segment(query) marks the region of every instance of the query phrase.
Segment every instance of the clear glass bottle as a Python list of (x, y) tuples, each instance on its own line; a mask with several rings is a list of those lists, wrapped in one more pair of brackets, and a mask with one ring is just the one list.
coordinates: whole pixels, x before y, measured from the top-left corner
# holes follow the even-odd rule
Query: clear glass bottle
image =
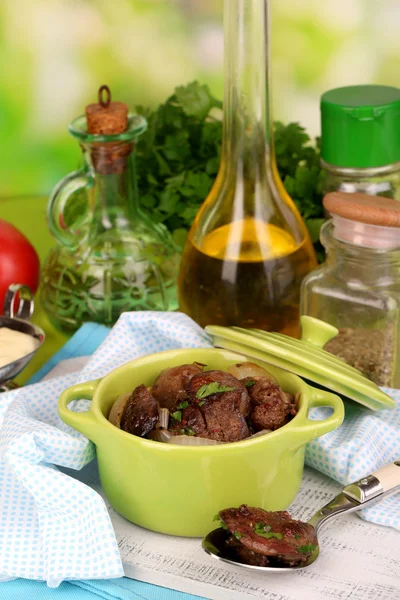
[(359, 85), (334, 89), (324, 93), (321, 98), (321, 165), (324, 171), (324, 193), (335, 191), (350, 193), (361, 193), (392, 198), (400, 201), (400, 89), (388, 86), (374, 85)]
[(300, 283), (305, 274), (316, 266), (315, 254), (305, 226), (298, 212), (279, 179), (274, 158), (271, 121), (268, 98), (268, 26), (266, 0), (225, 0), (224, 9), (225, 37), (225, 88), (222, 157), (219, 172), (211, 192), (198, 213), (187, 240), (182, 259), (179, 280), (179, 307), (201, 325), (216, 324), (229, 326), (254, 327), (298, 336)]
[(162, 226), (153, 223), (141, 212), (137, 197), (134, 155), (135, 142), (146, 126), (146, 121), (140, 116), (129, 114), (127, 130), (120, 134), (110, 135), (88, 134), (86, 116), (78, 117), (70, 126), (69, 131), (79, 143), (83, 152), (83, 168), (69, 175), (56, 186), (48, 204), (48, 225), (58, 244), (50, 253), (42, 271), (41, 302), (51, 322), (65, 332), (72, 332), (87, 320), (112, 325), (123, 311), (148, 310), (175, 310), (177, 306), (176, 284), (179, 265), (179, 257), (168, 231)]
[[(399, 388), (400, 384), (399, 344), (400, 336), (400, 205), (394, 200), (356, 194), (332, 193), (325, 197), (324, 206), (333, 217), (321, 227), (321, 241), (326, 250), (326, 262), (304, 279), (302, 286), (300, 314), (311, 316), (327, 322), (339, 329), (339, 335), (328, 343), (325, 348), (359, 370), (378, 385)], [(392, 219), (389, 226), (387, 217), (390, 212)]]

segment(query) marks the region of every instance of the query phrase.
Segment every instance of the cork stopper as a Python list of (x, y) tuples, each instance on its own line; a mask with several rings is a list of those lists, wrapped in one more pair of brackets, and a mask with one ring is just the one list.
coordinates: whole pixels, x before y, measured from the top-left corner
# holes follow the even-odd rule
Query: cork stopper
[(355, 222), (384, 227), (400, 228), (400, 202), (394, 199), (378, 196), (374, 196), (358, 193), (333, 192), (326, 195), (323, 200), (323, 204), (326, 210), (332, 214)]
[(89, 134), (108, 135), (115, 135), (126, 131), (128, 124), (128, 106), (121, 102), (112, 102), (110, 88), (103, 84), (99, 89), (98, 94), (98, 103), (91, 104), (86, 107), (86, 113), (88, 132)]
[[(118, 135), (124, 132), (128, 129), (128, 107), (125, 103), (111, 101), (111, 93), (108, 86), (103, 85), (99, 88), (98, 95), (98, 103), (88, 105), (86, 108), (86, 116), (88, 133), (96, 135)], [(93, 166), (96, 172), (103, 175), (120, 174), (124, 172), (128, 163), (129, 156), (134, 148), (134, 141), (102, 141), (90, 143), (90, 152)]]

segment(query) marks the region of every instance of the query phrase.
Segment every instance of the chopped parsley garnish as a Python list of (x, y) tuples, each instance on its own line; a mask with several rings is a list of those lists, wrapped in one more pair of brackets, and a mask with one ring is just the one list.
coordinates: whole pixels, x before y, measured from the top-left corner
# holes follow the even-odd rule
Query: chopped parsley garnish
[(218, 382), (210, 382), (212, 383), (202, 385), (197, 391), (196, 398), (202, 399), (214, 394), (232, 391), (236, 388), (222, 385)]
[(294, 534), (294, 538), (296, 539), (300, 539), (301, 537), (301, 535), (299, 534)]
[(283, 534), (279, 532), (275, 532), (271, 531), (271, 527), (269, 525), (265, 525), (262, 523), (257, 523), (254, 528), (253, 530), (255, 534), (265, 538), (270, 539), (274, 538), (279, 540), (283, 538)]
[(195, 435), (195, 432), (190, 428), (185, 428), (181, 430), (182, 433), (186, 435), (193, 436)]
[(218, 513), (214, 516), (213, 521), (213, 522), (218, 521), (220, 521), (220, 517)]
[(181, 422), (182, 420), (182, 412), (179, 410), (177, 410), (171, 415), (174, 420)]
[(252, 386), (257, 382), (253, 379), (251, 379), (245, 382), (245, 387), (247, 388)]
[(189, 406), (189, 402), (188, 401), (184, 401), (180, 403), (177, 407), (178, 410), (181, 409), (187, 408)]
[(236, 531), (238, 532), (233, 532), (233, 536), (238, 540), (240, 540), (243, 536), (245, 534), (241, 534), (243, 533)]
[(302, 554), (306, 554), (311, 553), (315, 550), (316, 546), (317, 545), (311, 544), (307, 545), (304, 545), (298, 548), (297, 551), (298, 552)]

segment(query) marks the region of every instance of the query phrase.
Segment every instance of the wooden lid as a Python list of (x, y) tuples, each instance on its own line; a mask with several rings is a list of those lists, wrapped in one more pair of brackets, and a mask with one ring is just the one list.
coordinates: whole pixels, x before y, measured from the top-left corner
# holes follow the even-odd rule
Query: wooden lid
[(128, 124), (128, 106), (120, 102), (111, 102), (111, 93), (109, 87), (104, 85), (99, 88), (98, 97), (99, 103), (91, 104), (86, 107), (86, 113), (88, 132), (89, 134), (106, 135), (116, 135), (126, 131)]
[(357, 222), (380, 226), (400, 228), (400, 202), (390, 198), (357, 193), (332, 192), (326, 195), (323, 200), (323, 204), (326, 210), (335, 215)]

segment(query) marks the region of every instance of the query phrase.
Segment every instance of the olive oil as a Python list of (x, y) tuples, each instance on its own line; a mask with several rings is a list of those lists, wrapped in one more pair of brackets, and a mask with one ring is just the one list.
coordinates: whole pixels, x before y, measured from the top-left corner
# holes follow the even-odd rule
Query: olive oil
[(181, 262), (178, 286), (180, 309), (202, 326), (210, 325), (237, 326), (275, 331), (294, 336), (298, 336), (300, 285), (304, 276), (317, 265), (314, 251), (305, 225), (279, 178), (274, 157), (271, 113), (268, 98), (268, 43), (267, 0), (224, 0), (225, 50), (225, 89), (223, 111), (223, 133), (220, 168), (212, 189), (199, 211), (187, 240)]
[(299, 308), (299, 292), (301, 280), (315, 265), (315, 260), (306, 240), (298, 246), (290, 233), (276, 226), (254, 219), (243, 219), (218, 228), (204, 237), (199, 247), (189, 238), (183, 257), (179, 280), (180, 309), (202, 326), (212, 324), (278, 331), (293, 336), (298, 336)]

